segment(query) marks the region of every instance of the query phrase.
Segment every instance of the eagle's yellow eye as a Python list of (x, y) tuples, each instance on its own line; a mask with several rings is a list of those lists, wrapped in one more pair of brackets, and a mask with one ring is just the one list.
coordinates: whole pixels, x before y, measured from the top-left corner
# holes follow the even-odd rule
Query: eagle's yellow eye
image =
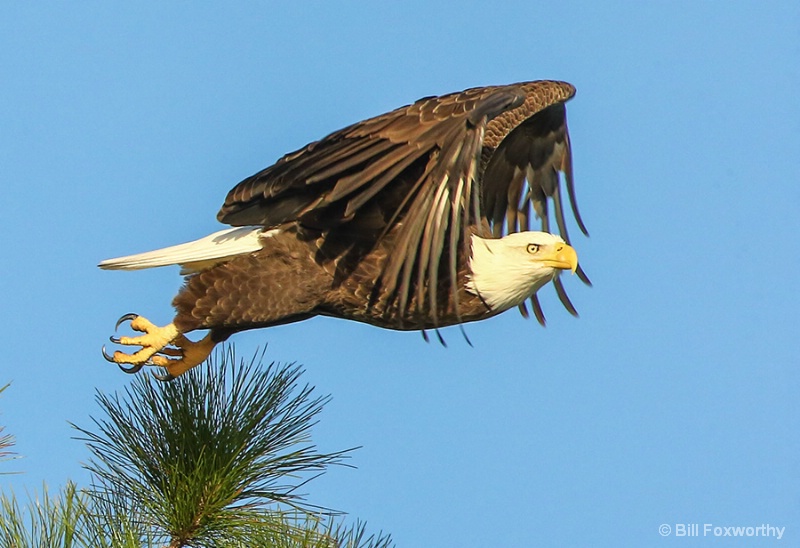
[(527, 247), (527, 252), (533, 254), (537, 253), (539, 250), (540, 246), (537, 244), (528, 244)]

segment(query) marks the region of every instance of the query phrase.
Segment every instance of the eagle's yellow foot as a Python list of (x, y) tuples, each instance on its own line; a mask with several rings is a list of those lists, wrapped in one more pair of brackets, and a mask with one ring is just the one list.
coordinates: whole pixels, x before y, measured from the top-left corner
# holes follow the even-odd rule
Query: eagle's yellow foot
[[(133, 314), (127, 314), (117, 322), (116, 329), (125, 321), (131, 321), (130, 328), (146, 334), (136, 337), (111, 337), (111, 342), (124, 345), (142, 346), (141, 350), (128, 354), (116, 350), (112, 356), (107, 355), (103, 347), (103, 355), (109, 361), (117, 364), (125, 373), (136, 373), (145, 365), (161, 366), (167, 369), (167, 375), (153, 375), (160, 380), (171, 380), (205, 360), (215, 345), (209, 336), (196, 343), (189, 340), (172, 324), (160, 328), (143, 317)], [(132, 365), (128, 369), (123, 364)]]
[[(166, 375), (153, 374), (157, 379), (163, 381), (168, 381), (177, 377), (206, 360), (216, 344), (209, 334), (199, 341), (195, 342), (191, 341), (182, 334), (178, 334), (171, 344), (177, 348), (163, 348), (159, 355), (155, 355), (149, 360), (153, 365), (160, 366), (168, 370)], [(169, 358), (163, 354), (176, 357)]]
[[(141, 346), (141, 350), (128, 354), (116, 350), (110, 358), (103, 350), (104, 356), (110, 361), (117, 364), (124, 372), (135, 373), (140, 370), (143, 366), (151, 363), (151, 358), (157, 353), (161, 351), (176, 339), (179, 333), (173, 323), (163, 327), (158, 327), (145, 318), (134, 314), (127, 314), (118, 319), (115, 330), (124, 322), (129, 320), (131, 329), (144, 333), (144, 335), (135, 337), (110, 337), (111, 342), (116, 344), (136, 346)], [(123, 367), (123, 363), (133, 366), (129, 368)]]

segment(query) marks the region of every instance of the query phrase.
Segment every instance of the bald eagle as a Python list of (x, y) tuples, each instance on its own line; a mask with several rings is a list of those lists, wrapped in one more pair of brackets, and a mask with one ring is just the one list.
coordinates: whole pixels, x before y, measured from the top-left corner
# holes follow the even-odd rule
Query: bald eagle
[[(573, 214), (582, 233), (588, 234), (576, 206), (564, 103), (576, 93), (572, 84), (554, 81), (535, 81), (502, 86), (481, 87), (436, 97), (427, 97), (385, 114), (348, 126), (279, 159), (275, 164), (238, 183), (229, 193), (216, 218), (232, 227), (193, 242), (101, 262), (100, 268), (130, 270), (180, 264), (186, 283), (172, 302), (177, 312), (172, 323), (162, 328), (135, 314), (124, 315), (116, 324), (127, 321), (142, 336), (110, 338), (116, 344), (142, 347), (130, 354), (116, 351), (106, 358), (132, 374), (148, 364), (167, 368), (160, 380), (172, 379), (205, 360), (215, 345), (239, 331), (291, 323), (320, 315), (355, 320), (390, 329), (423, 331), (488, 318), (516, 306), (527, 317), (528, 298), (540, 323), (545, 320), (535, 292), (552, 280), (561, 301), (575, 315), (557, 273), (568, 268), (589, 284), (566, 234), (560, 173), (563, 177)], [(191, 342), (184, 334), (196, 330), (209, 330), (199, 342)], [(552, 203), (560, 235), (551, 234), (549, 208)], [(533, 215), (541, 220), (541, 231), (529, 231)]]

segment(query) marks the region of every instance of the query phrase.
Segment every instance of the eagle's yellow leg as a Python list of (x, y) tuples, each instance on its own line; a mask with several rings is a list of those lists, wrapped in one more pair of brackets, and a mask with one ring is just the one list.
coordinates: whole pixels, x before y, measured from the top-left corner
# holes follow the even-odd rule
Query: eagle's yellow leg
[(199, 341), (195, 342), (191, 341), (182, 334), (180, 334), (171, 342), (177, 349), (165, 348), (159, 353), (177, 357), (173, 358), (169, 358), (163, 355), (154, 355), (150, 360), (152, 364), (163, 367), (167, 370), (168, 376), (156, 376), (161, 380), (170, 380), (177, 377), (206, 360), (216, 344), (209, 334)]
[[(145, 365), (163, 366), (167, 371), (167, 376), (155, 376), (161, 380), (170, 380), (180, 375), (204, 361), (209, 355), (216, 344), (209, 335), (197, 342), (190, 341), (172, 323), (162, 327), (158, 327), (142, 316), (130, 314), (120, 319), (117, 326), (125, 320), (131, 320), (130, 328), (146, 334), (140, 336), (112, 338), (112, 342), (128, 346), (141, 346), (141, 350), (128, 354), (116, 350), (112, 356), (104, 355), (108, 360), (119, 365), (126, 372), (135, 373)], [(131, 368), (123, 368), (123, 364), (131, 365)]]

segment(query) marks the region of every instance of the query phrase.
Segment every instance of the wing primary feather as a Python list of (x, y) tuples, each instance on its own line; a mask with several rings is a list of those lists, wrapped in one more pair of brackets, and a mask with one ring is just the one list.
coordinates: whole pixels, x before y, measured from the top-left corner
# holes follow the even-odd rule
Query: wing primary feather
[(378, 239), (382, 239), (394, 225), (399, 216), (405, 209), (408, 204), (417, 194), (420, 188), (433, 170), (436, 164), (434, 155), (428, 163), (424, 172), (417, 180), (395, 210), (387, 223), (385, 228)]
[(506, 221), (507, 233), (514, 233), (519, 231), (519, 222), (517, 214), (518, 212), (517, 208), (512, 206), (510, 202), (507, 210), (506, 217)]
[(547, 208), (547, 201), (541, 202), (542, 206), (543, 214), (540, 214), (541, 226), (541, 230), (544, 232), (550, 232), (550, 222), (548, 213)]
[(494, 197), (492, 210), (488, 212), (492, 227), (492, 234), (494, 238), (500, 238), (503, 233), (502, 227), (504, 214), (508, 206), (508, 193), (497, 193)]
[(552, 194), (553, 203), (555, 211), (556, 220), (560, 235), (568, 244), (571, 243), (569, 238), (564, 216), (560, 195), (560, 190), (558, 186), (556, 186)]
[(542, 327), (546, 327), (546, 319), (541, 305), (537, 295), (535, 294), (530, 297), (530, 301), (533, 309), (534, 314), (538, 322)]
[[(416, 308), (418, 312), (422, 312), (425, 302), (425, 285), (426, 279), (432, 245), (431, 233), (434, 213), (437, 208), (439, 198), (445, 187), (441, 184), (436, 188), (433, 200), (433, 205), (430, 213), (426, 216), (419, 245), (415, 246), (415, 252), (418, 256), (417, 261), (416, 294)], [(434, 325), (437, 325), (436, 320), (436, 310), (432, 310), (434, 321)], [(433, 279), (427, 279), (430, 284), (436, 283)]]
[(457, 194), (454, 201), (457, 211), (459, 222), (463, 227), (464, 234), (463, 241), (465, 256), (470, 253), (469, 240), (465, 227), (473, 223), (479, 225), (481, 218), (480, 190), (472, 187), (475, 181), (485, 134), (485, 122), (471, 129), (468, 133), (468, 143), (467, 152), (464, 156), (466, 163), (465, 170), (461, 173), (466, 183)]
[(474, 346), (466, 332), (465, 328), (464, 328), (463, 324), (459, 323), (459, 328), (462, 335), (467, 344), (471, 347), (474, 348)]
[(537, 216), (542, 220), (547, 219), (549, 215), (547, 198), (541, 186), (537, 186), (537, 178), (536, 173), (529, 165), (526, 170), (526, 178), (529, 191), (527, 196), (527, 200), (532, 206)]
[(521, 231), (530, 231), (530, 209), (531, 207), (529, 199), (526, 199), (520, 209), (518, 215), (520, 220), (519, 222)]
[(581, 281), (586, 285), (590, 287), (594, 286), (583, 269), (579, 263), (577, 270), (576, 269), (576, 274)]
[[(553, 194), (553, 200), (556, 213), (556, 217), (560, 233), (564, 240), (568, 243), (570, 243), (565, 222), (560, 194), (560, 190), (557, 186)], [(592, 284), (582, 267), (579, 265), (576, 273), (579, 279), (585, 284), (592, 287)]]
[(512, 177), (507, 190), (507, 202), (506, 223), (508, 228), (508, 232), (518, 232), (520, 228), (519, 214), (523, 197), (523, 191), (525, 178), (523, 170), (518, 169), (514, 169)]
[[(455, 206), (451, 210), (451, 215), (449, 231), (448, 263), (449, 281), (453, 307), (459, 325), (461, 325), (461, 314), (457, 283), (457, 256), (459, 240), (467, 238), (467, 233), (462, 234), (461, 211), (461, 197), (464, 187), (469, 185), (469, 179), (465, 182), (463, 178), (459, 182), (455, 194), (456, 195)], [(467, 341), (469, 340), (462, 328), (462, 333)]]
[(559, 276), (557, 276), (553, 281), (554, 285), (560, 301), (570, 314), (576, 317), (580, 316), (572, 303), (567, 295)]
[[(463, 205), (460, 209), (464, 223), (464, 231), (466, 226), (473, 223), (477, 225), (481, 222), (482, 216), (480, 200), (480, 193), (472, 186), (479, 187), (476, 183), (476, 175), (478, 171), (478, 163), (484, 137), (485, 133), (485, 126), (481, 126), (475, 130), (473, 140), (473, 153), (472, 160), (469, 167)], [(463, 244), (466, 252), (470, 251), (469, 245), (470, 243), (465, 231)], [(471, 220), (469, 216), (470, 211), (472, 215)]]
[(315, 172), (325, 168), (340, 158), (346, 157), (372, 144), (368, 141), (358, 141), (342, 139), (339, 132), (331, 135), (321, 141), (315, 141), (296, 151), (286, 154), (274, 164), (243, 180), (229, 191), (220, 213), (230, 213), (243, 206), (256, 200), (273, 198), (300, 180), (304, 186), (307, 177), (313, 176)]
[(434, 326), (438, 326), (438, 307), (436, 301), (436, 292), (438, 281), (438, 269), (433, 268), (437, 248), (441, 254), (441, 246), (439, 242), (439, 235), (443, 211), (447, 203), (448, 189), (447, 185), (449, 176), (446, 172), (444, 180), (439, 183), (433, 199), (433, 206), (428, 213), (422, 235), (422, 239), (418, 247), (420, 255), (418, 262), (416, 288), (417, 297), (416, 302), (417, 310), (422, 312), (425, 302), (425, 296), (426, 284), (429, 298), (429, 304)]
[(492, 235), (494, 238), (498, 238), (502, 237), (503, 233), (503, 227), (501, 222), (497, 222), (499, 223), (493, 223), (492, 228)]
[[(379, 178), (371, 182), (368, 188), (349, 201), (345, 213), (345, 217), (351, 215), (365, 203), (377, 194), (397, 177), (401, 173), (426, 152), (424, 151), (418, 151), (413, 154), (408, 155), (381, 174)], [(357, 186), (359, 188), (367, 183), (363, 183)]]
[[(409, 155), (404, 147), (397, 147), (379, 159), (369, 164), (362, 170), (350, 175), (345, 176), (339, 179), (327, 197), (330, 202), (336, 201), (351, 194), (370, 183), (374, 186), (374, 181), (387, 173), (393, 174), (392, 179), (403, 169), (395, 171), (398, 165), (406, 166), (425, 151), (417, 151)], [(384, 184), (374, 190), (372, 195), (383, 188)], [(361, 203), (367, 200), (365, 198)]]
[[(453, 295), (453, 301), (462, 334), (470, 346), (473, 346), (461, 323), (460, 306), (458, 295), (458, 288), (456, 284), (458, 266), (457, 261), (457, 247), (460, 239), (463, 250), (463, 256), (466, 263), (471, 253), (471, 239), (467, 228), (470, 224), (469, 213), (473, 215), (472, 222), (479, 225), (481, 217), (479, 194), (472, 185), (476, 185), (476, 177), (478, 161), (485, 133), (485, 125), (478, 126), (473, 135), (471, 159), (464, 179), (459, 183), (463, 185), (463, 202), (460, 197), (462, 190), (457, 191), (457, 203), (460, 207), (454, 207), (452, 211), (453, 218), (451, 223), (450, 258), (450, 272)], [(479, 296), (485, 306), (485, 301)]]
[[(400, 304), (399, 309), (402, 313), (407, 310), (407, 305), (410, 294), (410, 283), (415, 263), (419, 269), (421, 266), (418, 261), (419, 242), (424, 228), (424, 219), (417, 219), (419, 214), (408, 220), (403, 240), (397, 248), (398, 253), (392, 256), (389, 264), (392, 268), (390, 272), (390, 280), (396, 278), (402, 265), (403, 275), (400, 281)], [(411, 208), (417, 212), (429, 211), (429, 204), (432, 200), (432, 195), (428, 192), (421, 196), (422, 200), (419, 208)]]
[(273, 194), (270, 187), (272, 181), (278, 183), (278, 189), (282, 190), (290, 186), (312, 184), (317, 181), (309, 182), (309, 178), (313, 178), (316, 173), (326, 169), (378, 143), (368, 140), (357, 140), (342, 138), (341, 134), (337, 133), (311, 144), (297, 152), (289, 154), (280, 159), (276, 164), (255, 175), (252, 179), (255, 184), (262, 182), (266, 183), (263, 196), (267, 198)]
[[(471, 201), (473, 220), (476, 224), (480, 222), (482, 215), (479, 192), (474, 191), (471, 183), (467, 190), (467, 203)], [(476, 128), (475, 133), (474, 141), (476, 149), (481, 148), (484, 141), (486, 126), (483, 125)], [(472, 176), (469, 181), (474, 181), (477, 170), (479, 156), (476, 150), (471, 167)], [(464, 244), (467, 248), (469, 242), (465, 240)]]
[[(434, 323), (438, 326), (438, 277), (441, 258), (444, 248), (444, 242), (448, 223), (447, 218), (450, 213), (450, 202), (445, 195), (442, 201), (442, 206), (435, 222), (433, 235), (432, 246), (433, 251), (430, 255), (428, 271), (431, 273), (431, 279), (429, 289), (429, 301), (433, 314)], [(448, 285), (452, 288), (455, 284), (455, 280), (451, 278)]]
[(400, 145), (384, 139), (380, 139), (374, 141), (370, 146), (360, 150), (357, 150), (355, 154), (351, 154), (343, 157), (327, 167), (315, 172), (306, 178), (306, 184), (313, 184), (346, 171), (347, 170), (378, 156), (380, 154), (384, 153), (390, 149), (399, 147)]
[(564, 125), (566, 147), (562, 161), (562, 171), (564, 174), (565, 182), (572, 211), (578, 225), (582, 233), (588, 237), (589, 233), (583, 221), (578, 208), (574, 184), (573, 167), (571, 149), (569, 136)]

